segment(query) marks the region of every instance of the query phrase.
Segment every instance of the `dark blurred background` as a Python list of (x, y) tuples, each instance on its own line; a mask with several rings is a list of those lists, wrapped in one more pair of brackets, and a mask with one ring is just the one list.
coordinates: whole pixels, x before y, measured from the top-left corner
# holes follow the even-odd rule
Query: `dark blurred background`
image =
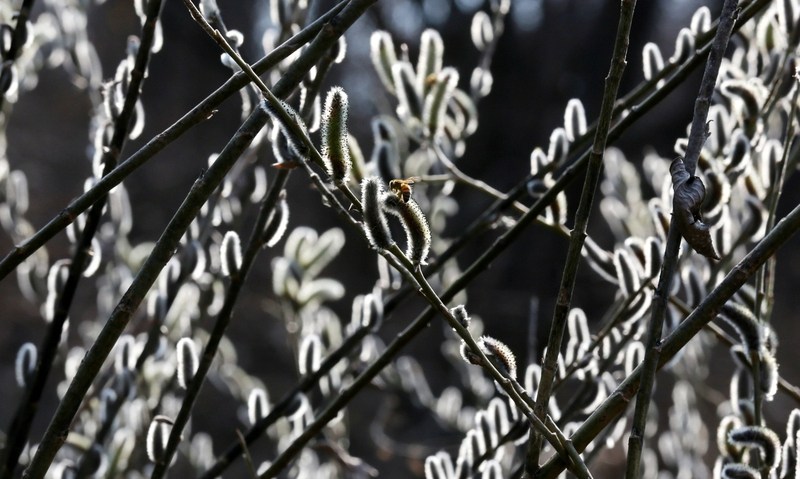
[[(465, 173), (506, 191), (528, 173), (530, 151), (537, 146), (546, 147), (551, 130), (563, 124), (564, 107), (570, 98), (581, 98), (591, 122), (599, 111), (604, 78), (608, 70), (618, 16), (619, 2), (596, 0), (513, 0), (505, 30), (492, 63), (494, 91), (479, 103), (480, 125), (459, 165)], [(8, 127), (8, 157), (12, 168), (26, 172), (32, 200), (28, 217), (37, 228), (42, 226), (83, 190), (83, 180), (91, 173), (87, 150), (91, 104), (85, 92), (71, 84), (69, 76), (59, 69), (42, 71), (37, 89), (20, 95)], [(440, 31), (445, 43), (444, 64), (459, 68), (463, 88), (479, 56), (469, 38), (469, 25), (475, 10), (488, 8), (482, 0), (381, 0), (347, 34), (348, 58), (332, 70), (327, 85), (341, 84), (351, 95), (350, 126), (367, 155), (372, 146), (369, 117), (393, 109), (369, 61), (369, 34), (377, 28), (391, 31), (396, 44), (406, 43), (415, 59), (421, 30), (432, 27)], [(545, 342), (567, 245), (565, 239), (535, 225), (467, 289), (470, 310), (484, 319), (490, 334), (508, 343), (514, 351), (525, 351), (531, 298), (538, 298), (539, 343)], [(124, 158), (185, 113), (229, 77), (229, 70), (220, 64), (218, 49), (191, 19), (181, 1), (167, 1), (163, 12), (164, 50), (153, 57), (142, 95), (146, 121), (143, 136), (125, 146)], [(211, 154), (220, 150), (240, 124), (239, 100), (235, 95), (211, 119), (194, 128), (125, 181), (134, 209), (133, 242), (155, 241)], [(261, 255), (229, 334), (237, 348), (241, 367), (264, 380), (273, 398), (278, 398), (296, 381), (282, 325), (264, 306), (270, 296), (270, 259), (281, 252), (280, 246)], [(657, 42), (666, 58), (673, 53), (675, 36), (699, 6), (707, 5), (716, 16), (722, 1), (658, 0), (638, 2), (621, 95), (643, 80), (641, 51), (645, 42)], [(669, 157), (676, 138), (685, 134), (701, 74), (697, 73), (614, 143), (637, 165), (648, 146)], [(45, 328), (37, 306), (21, 300), (11, 276), (0, 284), (5, 326), (0, 329), (0, 387), (9, 391), (0, 408), (0, 424), (7, 424), (18, 394), (13, 388), (13, 360), (19, 345), (28, 340), (38, 344)], [(139, 24), (129, 1), (111, 0), (92, 8), (87, 32), (101, 59), (104, 80), (111, 77), (123, 54), (129, 34), (138, 34)], [(798, 308), (791, 288), (799, 279), (796, 239), (783, 249), (779, 263), (775, 323), (783, 342), (778, 354), (782, 374), (791, 381), (800, 382), (793, 345)], [(331, 305), (342, 318), (348, 318), (352, 296), (370, 291), (377, 274), (375, 263), (361, 241), (352, 241), (323, 275), (336, 277), (349, 288), (346, 298)], [(217, 0), (228, 27), (245, 33), (244, 53), (251, 62), (264, 55), (260, 40), (267, 21), (268, 0)], [(290, 180), (291, 227), (308, 224), (321, 232), (336, 225), (348, 229), (333, 212), (322, 206), (304, 174), (298, 172)], [(195, 430), (219, 431), (218, 449), (234, 438), (231, 426), (237, 413), (217, 404), (226, 398), (206, 386), (194, 424)], [(420, 359), (436, 395), (449, 383), (439, 349), (443, 329), (437, 324), (406, 350)], [(582, 266), (573, 303), (587, 310), (590, 321), (600, 318), (614, 291), (587, 268)], [(453, 194), (461, 209), (447, 229), (453, 236), (489, 203), (457, 187)], [(374, 456), (373, 445), (366, 435), (354, 436), (352, 453), (366, 456), (386, 477), (409, 477), (405, 466), (389, 469)], [(406, 325), (424, 305), (414, 298), (390, 319), (382, 335), (387, 339)], [(84, 287), (71, 317), (74, 322), (92, 319), (91, 288)], [(590, 234), (608, 248), (611, 237), (598, 214), (590, 224)], [(460, 255), (464, 267), (493, 241), (487, 235)], [(48, 247), (52, 258), (64, 257), (69, 250), (62, 234)], [(32, 434), (38, 438), (55, 400), (50, 394)], [(374, 411), (372, 391), (355, 400), (357, 410)], [(416, 438), (436, 447), (457, 445), (458, 438)], [(796, 188), (787, 188), (781, 212), (797, 202)], [(571, 216), (581, 189), (578, 182), (568, 190)], [(775, 410), (782, 422), (786, 403), (779, 394)], [(314, 11), (323, 11), (336, 2), (312, 1)], [(722, 379), (729, 377), (729, 360), (720, 365)], [(0, 238), (3, 252), (11, 245), (8, 237)]]

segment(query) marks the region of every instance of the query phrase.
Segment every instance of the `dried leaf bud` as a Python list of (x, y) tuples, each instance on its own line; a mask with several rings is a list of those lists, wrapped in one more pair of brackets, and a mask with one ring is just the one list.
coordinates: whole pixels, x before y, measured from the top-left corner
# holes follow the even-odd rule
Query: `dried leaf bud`
[(25, 388), (29, 385), (34, 373), (35, 373), (37, 358), (37, 348), (33, 343), (27, 342), (22, 345), (18, 351), (15, 360), (15, 374), (17, 383), (20, 388)]
[(720, 259), (715, 251), (712, 243), (709, 226), (703, 223), (700, 208), (705, 196), (705, 188), (702, 182), (698, 177), (689, 175), (685, 168), (682, 158), (678, 157), (671, 163), (670, 170), (672, 177), (674, 194), (673, 199), (673, 210), (674, 220), (681, 234), (695, 251), (711, 259)]
[(472, 42), (479, 51), (484, 51), (489, 44), (494, 40), (494, 31), (491, 19), (487, 13), (481, 10), (478, 10), (473, 17), (470, 30)]
[(282, 238), (287, 230), (289, 218), (289, 211), (288, 204), (285, 197), (285, 190), (281, 192), (280, 198), (275, 206), (268, 219), (262, 235), (262, 241), (266, 247), (274, 247)]
[(153, 419), (149, 427), (146, 439), (146, 452), (151, 462), (160, 463), (164, 458), (165, 449), (169, 438), (173, 423), (171, 419), (162, 415), (156, 415)]
[(393, 194), (388, 194), (383, 196), (384, 200), (382, 204), (386, 212), (390, 213), (398, 217), (406, 233), (407, 245), (406, 255), (415, 265), (424, 265), (430, 249), (431, 241), (431, 233), (426, 219), (416, 202), (411, 198), (406, 201), (401, 200), (401, 198)]
[(422, 32), (420, 40), (420, 49), (416, 71), (417, 79), (417, 83), (424, 98), (431, 89), (429, 82), (431, 75), (438, 75), (442, 69), (443, 56), (444, 48), (441, 36), (437, 30), (429, 28)]
[(234, 231), (228, 231), (224, 236), (220, 248), (220, 261), (221, 271), (224, 276), (230, 277), (238, 274), (242, 265), (241, 243), (238, 234)]
[(581, 101), (577, 97), (569, 100), (566, 108), (564, 117), (566, 134), (567, 138), (570, 142), (573, 142), (581, 136), (585, 134), (587, 130), (587, 122), (585, 109)]
[(469, 329), (470, 323), (470, 318), (468, 314), (464, 305), (459, 305), (449, 310), (453, 316), (465, 329)]
[(337, 183), (342, 183), (348, 181), (351, 168), (351, 163), (348, 144), (347, 120), (348, 106), (348, 95), (339, 87), (333, 87), (327, 95), (322, 120), (322, 153), (328, 174)]
[(397, 61), (394, 45), (391, 37), (389, 33), (385, 31), (376, 31), (371, 35), (370, 42), (370, 54), (372, 62), (385, 88), (391, 93), (395, 93), (395, 86), (393, 74), (393, 66)]
[(650, 80), (657, 76), (660, 71), (664, 69), (664, 61), (658, 45), (652, 42), (648, 42), (643, 49), (643, 65), (644, 77), (646, 80)]
[(177, 364), (178, 362), (177, 373), (178, 383), (183, 389), (187, 389), (197, 370), (198, 366), (198, 357), (194, 341), (191, 338), (185, 337), (179, 340), (177, 344)]
[(423, 123), (425, 127), (425, 133), (430, 138), (435, 137), (443, 128), (445, 112), (449, 101), (458, 82), (459, 76), (457, 71), (454, 68), (448, 67), (443, 69), (435, 75), (433, 84), (426, 96), (423, 114)]
[(781, 445), (777, 434), (769, 428), (761, 426), (744, 426), (732, 430), (728, 435), (728, 441), (735, 445), (751, 448), (758, 448), (762, 453), (762, 457), (766, 464), (771, 469), (776, 468), (780, 461)]

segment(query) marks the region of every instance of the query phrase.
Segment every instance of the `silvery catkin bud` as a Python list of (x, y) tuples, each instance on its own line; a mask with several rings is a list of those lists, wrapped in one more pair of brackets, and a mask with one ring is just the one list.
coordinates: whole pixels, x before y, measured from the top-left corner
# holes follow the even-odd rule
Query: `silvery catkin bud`
[(469, 329), (470, 323), (470, 318), (467, 313), (466, 309), (464, 305), (458, 305), (450, 310), (453, 316), (465, 329)]
[(238, 274), (241, 268), (242, 262), (241, 243), (238, 234), (234, 231), (228, 231), (224, 236), (220, 247), (221, 271), (223, 275), (229, 277)]
[(255, 425), (259, 421), (268, 415), (269, 411), (269, 404), (266, 390), (259, 388), (254, 388), (250, 393), (247, 404), (248, 406), (248, 419), (251, 425)]
[(403, 201), (399, 196), (392, 194), (388, 194), (384, 196), (383, 205), (386, 211), (398, 217), (406, 233), (407, 239), (407, 245), (406, 256), (415, 264), (420, 265), (427, 264), (426, 261), (430, 248), (431, 242), (431, 234), (427, 221), (416, 202), (412, 198), (408, 198), (408, 201)]
[(426, 94), (423, 115), (423, 119), (426, 135), (432, 139), (442, 129), (444, 122), (444, 117), (447, 106), (459, 79), (459, 74), (454, 68), (448, 67), (443, 69), (437, 74), (433, 80), (433, 85)]
[(348, 96), (341, 87), (333, 87), (326, 97), (322, 122), (322, 154), (328, 174), (336, 183), (342, 183), (348, 181), (351, 168), (351, 162), (348, 144), (347, 120), (348, 106)]
[(366, 178), (362, 181), (362, 200), (363, 225), (366, 236), (371, 245), (380, 251), (388, 249), (393, 243), (386, 218), (382, 207), (383, 199), (385, 195), (380, 179), (376, 177)]
[(37, 348), (33, 343), (27, 342), (21, 346), (16, 356), (15, 365), (15, 372), (17, 383), (21, 388), (25, 388), (29, 384), (36, 367), (37, 357)]
[(767, 427), (759, 426), (743, 426), (730, 431), (728, 435), (728, 440), (731, 444), (760, 449), (763, 453), (762, 457), (766, 464), (771, 469), (776, 468), (780, 462), (781, 450), (781, 446), (780, 441), (776, 433)]
[(484, 335), (479, 340), (479, 344), (486, 355), (490, 360), (494, 362), (496, 366), (502, 366), (501, 371), (506, 373), (510, 377), (515, 379), (517, 375), (516, 359), (513, 353), (507, 345), (500, 341), (492, 337)]
[(397, 61), (394, 45), (391, 37), (389, 33), (385, 31), (374, 31), (370, 38), (370, 54), (372, 62), (385, 88), (391, 93), (395, 91), (392, 71), (392, 67)]
[(194, 341), (191, 338), (185, 337), (179, 340), (177, 344), (177, 373), (178, 383), (183, 389), (187, 389), (189, 384), (196, 372), (198, 367), (198, 357)]

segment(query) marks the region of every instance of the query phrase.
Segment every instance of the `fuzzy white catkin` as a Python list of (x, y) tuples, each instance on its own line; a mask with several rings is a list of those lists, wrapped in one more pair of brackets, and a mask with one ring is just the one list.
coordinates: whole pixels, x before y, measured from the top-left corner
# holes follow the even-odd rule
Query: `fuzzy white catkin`
[(255, 425), (259, 421), (268, 415), (269, 411), (269, 404), (266, 390), (259, 388), (254, 388), (250, 393), (247, 404), (248, 406), (248, 419), (251, 425)]
[(221, 271), (223, 275), (229, 277), (238, 274), (242, 265), (242, 260), (241, 243), (238, 234), (234, 231), (228, 231), (224, 236), (220, 248), (220, 260)]
[(275, 208), (271, 214), (264, 231), (263, 239), (266, 247), (273, 248), (282, 238), (287, 230), (289, 219), (289, 211), (288, 204), (284, 196), (278, 202)]
[(179, 340), (177, 344), (177, 376), (179, 385), (185, 390), (197, 371), (198, 365), (198, 358), (195, 343), (191, 338), (185, 337)]
[(125, 371), (133, 370), (136, 362), (134, 355), (135, 338), (131, 335), (122, 335), (118, 341), (116, 346), (115, 365), (115, 371), (119, 374)]
[(564, 118), (565, 124), (564, 123), (567, 139), (571, 142), (573, 142), (581, 136), (585, 134), (587, 130), (587, 122), (585, 109), (580, 99), (575, 98), (570, 99), (565, 110)]
[(29, 381), (35, 369), (37, 360), (37, 348), (33, 343), (27, 342), (21, 346), (16, 356), (15, 365), (15, 374), (17, 383), (21, 389), (28, 386)]
[(372, 177), (363, 179), (361, 187), (362, 196), (363, 228), (368, 240), (372, 246), (380, 251), (388, 249), (392, 243), (389, 227), (382, 207), (383, 197), (385, 194), (380, 180), (376, 177)]
[(416, 70), (417, 80), (417, 84), (424, 96), (431, 89), (427, 81), (430, 75), (438, 74), (442, 70), (444, 46), (442, 38), (437, 30), (429, 28), (422, 32), (420, 40), (420, 51)]
[(549, 141), (548, 154), (547, 152), (548, 163), (555, 163), (555, 167), (559, 165), (564, 161), (565, 161), (569, 152), (569, 142), (565, 128), (555, 128), (550, 136)]
[(157, 462), (162, 460), (169, 437), (172, 421), (168, 418), (164, 416), (156, 416), (150, 424), (146, 439), (146, 452), (151, 462)]
[(347, 141), (348, 135), (347, 127), (348, 105), (348, 97), (345, 91), (339, 87), (333, 87), (329, 92), (326, 98), (322, 119), (322, 155), (328, 174), (337, 184), (348, 181), (352, 167)]
[(658, 45), (652, 42), (648, 42), (643, 49), (643, 65), (644, 77), (647, 81), (653, 79), (664, 67), (664, 63), (662, 55)]
[(394, 44), (389, 33), (385, 31), (375, 31), (370, 38), (370, 56), (374, 67), (385, 88), (391, 93), (395, 92), (392, 70), (394, 65), (397, 61)]
[(303, 337), (299, 350), (298, 357), (298, 366), (300, 374), (303, 375), (310, 374), (318, 370), (321, 362), (322, 352), (322, 345), (321, 338), (315, 334), (310, 334)]
[(780, 462), (781, 454), (781, 443), (776, 433), (767, 427), (759, 426), (743, 426), (731, 430), (728, 434), (728, 440), (731, 444), (748, 447), (754, 447), (760, 449), (763, 453), (762, 457), (768, 467), (772, 468), (776, 468)]
[(472, 41), (478, 50), (483, 51), (494, 39), (494, 32), (491, 19), (487, 13), (481, 10), (478, 10), (473, 17), (471, 25), (470, 33)]
[(416, 202), (412, 198), (405, 202), (400, 201), (396, 195), (390, 194), (384, 196), (383, 206), (386, 211), (398, 217), (406, 233), (407, 243), (406, 256), (415, 264), (424, 265), (430, 249), (431, 241), (431, 234), (427, 221)]

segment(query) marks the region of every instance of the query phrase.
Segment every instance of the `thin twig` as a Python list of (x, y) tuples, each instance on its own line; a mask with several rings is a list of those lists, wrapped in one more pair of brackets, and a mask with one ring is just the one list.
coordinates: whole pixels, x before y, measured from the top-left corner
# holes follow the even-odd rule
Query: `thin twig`
[[(557, 362), (561, 347), (570, 307), (590, 214), (602, 170), (602, 163), (612, 119), (612, 114), (623, 72), (625, 68), (630, 34), (636, 0), (622, 0), (615, 44), (608, 75), (606, 79), (600, 114), (593, 144), (589, 158), (586, 176), (575, 219), (575, 225), (571, 233), (569, 246), (552, 322), (540, 380), (537, 389), (535, 413), (540, 419), (546, 416), (557, 368)], [(532, 430), (526, 457), (526, 473), (533, 474), (538, 468), (539, 453), (542, 444), (540, 439)]]

